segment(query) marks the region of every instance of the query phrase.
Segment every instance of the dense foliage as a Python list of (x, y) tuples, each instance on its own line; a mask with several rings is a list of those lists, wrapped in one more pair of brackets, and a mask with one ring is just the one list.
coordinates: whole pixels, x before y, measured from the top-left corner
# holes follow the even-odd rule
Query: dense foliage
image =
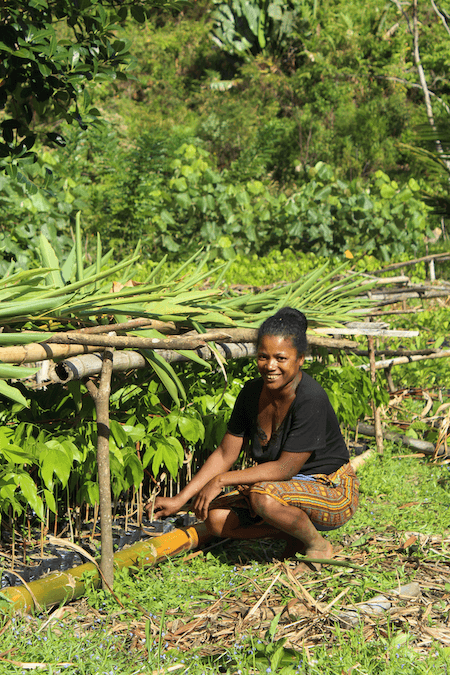
[[(4, 88), (6, 107), (2, 119), (7, 166), (12, 167), (22, 154), (28, 163), (36, 150), (40, 160), (26, 165), (26, 175), (2, 177), (0, 203), (5, 216), (0, 232), (0, 253), (5, 260), (17, 259), (23, 267), (38, 256), (35, 243), (42, 228), (54, 247), (70, 247), (68, 236), (76, 211), (81, 210), (92, 231), (125, 251), (142, 237), (146, 254), (157, 260), (166, 252), (176, 259), (205, 242), (227, 259), (239, 253), (264, 253), (282, 244), (327, 255), (358, 246), (383, 258), (408, 250), (415, 253), (424, 247), (424, 236), (436, 227), (422, 202), (418, 188), (432, 190), (436, 179), (410, 147), (416, 140), (414, 126), (426, 119), (412, 54), (412, 6), (402, 13), (394, 3), (381, 8), (376, 1), (326, 4), (305, 2), (198, 2), (181, 12), (146, 11), (149, 6), (133, 3), (133, 12), (108, 2), (75, 6), (39, 4), (34, 16), (36, 32), (27, 11), (10, 0), (8, 31), (26, 31), (15, 44), (4, 43), (5, 66), (22, 69), (30, 86)], [(436, 13), (420, 5), (419, 33), (422, 62), (432, 92), (435, 119), (445, 121), (448, 95), (448, 38)], [(130, 54), (136, 63), (132, 79), (121, 80)], [(49, 147), (49, 132), (53, 142), (63, 140), (65, 148)], [(40, 84), (49, 67), (52, 73), (40, 94)], [(16, 13), (22, 11), (25, 24), (17, 25)], [(13, 113), (12, 97), (18, 97)]]

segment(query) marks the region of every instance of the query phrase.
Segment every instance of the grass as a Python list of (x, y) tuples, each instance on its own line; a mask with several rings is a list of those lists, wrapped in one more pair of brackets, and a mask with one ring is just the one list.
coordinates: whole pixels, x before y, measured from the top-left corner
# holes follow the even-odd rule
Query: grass
[[(434, 464), (427, 459), (400, 457), (397, 446), (388, 447), (383, 457), (376, 456), (360, 469), (361, 501), (357, 514), (344, 528), (328, 535), (338, 551), (336, 562), (351, 563), (352, 568), (326, 564), (319, 573), (299, 577), (295, 560), (286, 565), (272, 560), (277, 544), (270, 541), (221, 543), (210, 550), (167, 561), (152, 569), (123, 571), (116, 574), (115, 588), (120, 604), (105, 592), (90, 589), (85, 598), (68, 606), (36, 617), (5, 618), (0, 637), (0, 673), (26, 673), (34, 663), (45, 664), (46, 673), (76, 675), (134, 675), (156, 673), (225, 673), (247, 675), (255, 673), (327, 673), (339, 675), (346, 673), (446, 673), (450, 662), (449, 599), (450, 583), (444, 583), (450, 561), (450, 520), (447, 492), (450, 475), (447, 466)], [(353, 627), (341, 623), (340, 612), (411, 581), (418, 581), (423, 592), (420, 601), (393, 602), (393, 609), (379, 617), (369, 617)], [(245, 619), (246, 610), (254, 608), (265, 592), (267, 600), (255, 609), (252, 619)], [(322, 610), (335, 600), (332, 610)]]

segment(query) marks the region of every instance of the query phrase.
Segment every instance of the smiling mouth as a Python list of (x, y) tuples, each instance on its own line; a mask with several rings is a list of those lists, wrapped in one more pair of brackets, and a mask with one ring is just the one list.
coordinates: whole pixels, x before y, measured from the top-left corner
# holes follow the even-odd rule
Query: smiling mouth
[(266, 380), (269, 381), (273, 381), (279, 378), (281, 376), (279, 375), (270, 375), (266, 374), (265, 377)]

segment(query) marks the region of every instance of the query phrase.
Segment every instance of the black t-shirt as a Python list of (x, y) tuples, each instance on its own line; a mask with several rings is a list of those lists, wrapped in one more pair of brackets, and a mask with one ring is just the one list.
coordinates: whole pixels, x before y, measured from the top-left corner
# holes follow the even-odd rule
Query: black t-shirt
[(301, 473), (306, 475), (319, 474), (331, 474), (349, 461), (349, 453), (341, 433), (337, 418), (325, 391), (312, 377), (303, 371), (301, 380), (296, 391), (296, 396), (279, 428), (273, 432), (268, 444), (262, 446), (258, 420), (258, 412), (259, 400), (264, 381), (260, 378), (246, 382), (237, 399), (228, 426), (228, 433), (248, 440), (251, 455), (257, 463), (277, 460), (282, 451), (293, 452), (311, 452), (310, 457), (301, 469)]

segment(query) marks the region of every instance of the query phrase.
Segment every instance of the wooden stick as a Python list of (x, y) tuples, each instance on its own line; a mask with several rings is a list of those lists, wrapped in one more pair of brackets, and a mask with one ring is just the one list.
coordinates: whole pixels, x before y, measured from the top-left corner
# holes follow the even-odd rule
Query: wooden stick
[(244, 617), (243, 621), (245, 621), (252, 617), (262, 603), (266, 599), (275, 583), (278, 581), (282, 573), (281, 570), (275, 578), (274, 578), (269, 586), (256, 603), (248, 612)]
[(421, 312), (427, 311), (423, 308), (416, 307), (411, 309), (391, 310), (378, 310), (368, 314), (366, 316), (375, 318), (379, 316), (395, 315), (412, 314), (423, 313)]
[(404, 301), (405, 302), (409, 299), (429, 299), (443, 297), (448, 297), (450, 294), (450, 286), (449, 288), (430, 290), (414, 290), (408, 289), (403, 292), (398, 288), (396, 293), (391, 295), (386, 293), (374, 293), (370, 292), (368, 296), (376, 306), (382, 306)]
[[(378, 454), (383, 454), (383, 438), (380, 408), (376, 404), (375, 399), (373, 399), (372, 404), (374, 416), (375, 434), (377, 448)], [(375, 384), (376, 380), (375, 357), (374, 339), (371, 335), (368, 339), (368, 347), (370, 362), (370, 368), (372, 384)]]
[[(375, 363), (375, 370), (396, 365), (400, 365), (425, 360), (431, 360), (439, 358), (445, 358), (450, 357), (450, 350), (442, 350), (430, 354), (406, 356), (395, 358), (382, 360)], [(365, 370), (369, 370), (371, 366), (364, 363), (363, 365), (355, 367)]]
[[(193, 349), (204, 344), (209, 341), (216, 341), (229, 343), (256, 342), (257, 338), (257, 329), (230, 329), (222, 328), (213, 330), (203, 334), (191, 334), (187, 336), (180, 335), (165, 339), (147, 338), (132, 336), (117, 336), (89, 335), (78, 333), (56, 333), (47, 342), (51, 344), (78, 344), (94, 346), (106, 346), (118, 348), (140, 349)], [(311, 345), (338, 347), (337, 343), (330, 339), (313, 335), (307, 335)], [(350, 346), (351, 340), (341, 340), (340, 342)], [(351, 334), (358, 334), (357, 330)]]
[(95, 535), (95, 531), (98, 519), (99, 505), (100, 504), (96, 503), (94, 505), (93, 523), (93, 527), (91, 536), (91, 540), (93, 540)]
[[(408, 436), (391, 432), (385, 432), (384, 437), (388, 440), (410, 447), (426, 455), (434, 456), (435, 451), (435, 447), (433, 443), (419, 439), (414, 439)], [(365, 436), (375, 437), (375, 430), (374, 426), (363, 423), (358, 423), (358, 433)], [(438, 456), (440, 457), (445, 455), (445, 451), (443, 447), (438, 450)]]
[(369, 449), (360, 455), (351, 458), (350, 461), (351, 465), (355, 472), (358, 471), (359, 468), (364, 465), (367, 460), (373, 455), (373, 450)]
[(143, 318), (136, 318), (125, 323), (101, 325), (97, 325), (74, 330), (73, 332), (88, 334), (96, 334), (107, 333), (112, 331), (116, 332), (121, 331), (130, 331), (135, 329), (144, 327), (148, 329), (152, 328), (158, 330), (158, 332), (166, 334), (177, 334), (177, 328), (175, 322), (163, 322), (158, 320)]
[[(425, 355), (436, 354), (443, 350), (438, 349), (429, 348), (428, 349), (408, 350), (401, 349), (393, 350), (386, 349), (380, 350), (375, 350), (375, 356), (396, 357), (407, 357), (419, 355)], [(367, 350), (357, 349), (359, 350), (352, 350), (352, 354), (359, 356), (369, 356), (369, 351)]]
[(381, 269), (370, 272), (374, 275), (381, 274), (385, 272), (416, 264), (422, 262), (427, 262), (433, 259), (438, 260), (446, 256), (450, 256), (450, 251), (446, 252), (428, 255), (423, 257), (389, 265)]
[(103, 588), (113, 588), (114, 572), (114, 560), (112, 528), (111, 487), (110, 483), (109, 438), (110, 433), (109, 422), (109, 399), (111, 386), (112, 366), (112, 350), (105, 351), (98, 390), (92, 381), (88, 380), (86, 385), (95, 403), (97, 418), (97, 456), (100, 510), (101, 536), (101, 559), (100, 566), (103, 582)]

